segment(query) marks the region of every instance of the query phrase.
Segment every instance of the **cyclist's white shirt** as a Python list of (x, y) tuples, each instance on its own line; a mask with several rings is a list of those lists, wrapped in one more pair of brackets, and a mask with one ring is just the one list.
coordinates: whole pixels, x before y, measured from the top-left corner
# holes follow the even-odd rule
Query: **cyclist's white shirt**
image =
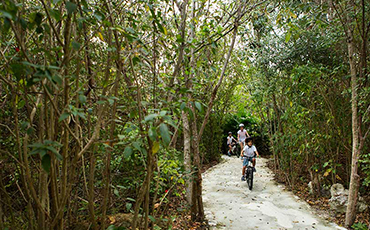
[(239, 130), (238, 132), (239, 136), (239, 141), (244, 141), (246, 138), (246, 131), (244, 128), (243, 131)]
[(227, 143), (228, 145), (232, 144), (233, 137), (232, 136), (228, 136), (227, 139)]
[(254, 157), (255, 153), (257, 150), (255, 146), (253, 144), (250, 148), (248, 145), (246, 145), (243, 150), (244, 154), (244, 156), (249, 157)]

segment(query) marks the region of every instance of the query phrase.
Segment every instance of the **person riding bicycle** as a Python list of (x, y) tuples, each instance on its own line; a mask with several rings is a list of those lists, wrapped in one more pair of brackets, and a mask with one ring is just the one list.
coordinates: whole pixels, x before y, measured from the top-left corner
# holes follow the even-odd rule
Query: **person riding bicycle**
[(249, 162), (252, 162), (253, 166), (253, 171), (256, 172), (255, 168), (256, 162), (256, 155), (258, 158), (259, 154), (256, 148), (253, 144), (253, 139), (250, 137), (248, 137), (246, 141), (247, 141), (247, 143), (241, 153), (241, 157), (244, 157), (242, 172), (242, 176), (241, 180), (244, 181), (245, 179), (244, 175), (245, 175), (246, 166), (247, 166)]
[(237, 140), (232, 136), (232, 132), (227, 133), (230, 135), (227, 137), (227, 144), (229, 148), (228, 152), (228, 156), (231, 156), (232, 145), (233, 141), (237, 142)]
[(244, 128), (244, 124), (241, 124), (239, 125), (240, 129), (238, 132), (238, 141), (240, 145), (241, 149), (243, 149), (244, 148), (245, 140), (248, 135), (248, 137), (250, 136), (246, 130)]

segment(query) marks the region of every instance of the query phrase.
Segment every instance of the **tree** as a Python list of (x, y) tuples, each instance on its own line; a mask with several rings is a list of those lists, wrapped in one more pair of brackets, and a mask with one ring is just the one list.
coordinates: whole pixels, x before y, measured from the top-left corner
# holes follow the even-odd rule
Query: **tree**
[[(370, 19), (366, 13), (368, 8), (364, 0), (355, 2), (351, 1), (344, 1), (337, 4), (333, 4), (342, 24), (346, 36), (348, 51), (348, 61), (350, 66), (351, 86), (352, 132), (352, 153), (351, 180), (349, 188), (348, 204), (346, 214), (346, 219), (345, 223), (347, 227), (352, 226), (355, 220), (357, 204), (359, 195), (358, 194), (360, 186), (359, 165), (359, 160), (363, 150), (365, 142), (370, 131), (370, 127), (367, 127), (367, 123), (363, 118), (365, 111), (361, 111), (361, 104), (365, 103), (364, 109), (370, 106), (368, 103), (368, 96), (363, 96), (363, 90), (368, 87), (367, 74), (367, 64), (368, 60), (367, 53), (368, 48), (367, 41), (369, 39)], [(356, 35), (356, 33), (358, 34), (359, 40)], [(356, 58), (357, 54), (359, 58)]]

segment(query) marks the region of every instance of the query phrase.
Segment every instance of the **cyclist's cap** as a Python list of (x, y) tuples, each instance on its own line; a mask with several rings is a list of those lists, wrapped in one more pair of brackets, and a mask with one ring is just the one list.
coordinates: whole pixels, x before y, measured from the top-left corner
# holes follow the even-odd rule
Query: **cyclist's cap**
[(227, 133), (230, 134), (232, 134), (232, 132)]
[(240, 127), (244, 127), (244, 124), (241, 123), (239, 126)]

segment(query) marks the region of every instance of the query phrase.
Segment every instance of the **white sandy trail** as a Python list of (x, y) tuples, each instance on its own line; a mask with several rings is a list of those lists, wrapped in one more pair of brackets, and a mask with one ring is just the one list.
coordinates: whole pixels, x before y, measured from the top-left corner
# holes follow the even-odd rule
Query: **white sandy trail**
[(278, 185), (273, 179), (273, 173), (267, 168), (266, 164), (267, 160), (262, 158), (257, 158), (257, 171), (254, 175), (254, 183), (252, 192), (247, 187), (247, 183), (241, 181), (241, 162), (240, 158), (232, 157), (223, 157), (224, 161), (206, 171), (203, 175), (203, 195), (206, 217), (213, 229), (243, 230), (254, 229), (261, 229), (266, 230), (275, 229), (279, 230), (288, 229), (302, 230), (311, 229), (325, 230), (346, 229), (328, 222), (313, 214), (308, 205), (290, 192), (284, 190), (282, 185)]

